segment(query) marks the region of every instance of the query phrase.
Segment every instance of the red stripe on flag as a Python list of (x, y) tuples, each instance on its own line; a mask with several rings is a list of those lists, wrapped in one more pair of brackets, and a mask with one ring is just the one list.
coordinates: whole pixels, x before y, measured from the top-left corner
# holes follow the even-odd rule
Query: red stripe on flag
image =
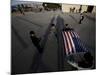
[(73, 47), (73, 51), (76, 52), (75, 46), (74, 42), (72, 38), (72, 33), (70, 32), (68, 32), (71, 42), (71, 43)]
[(73, 38), (74, 36), (74, 35), (72, 31), (71, 32)]
[(71, 54), (73, 51), (73, 47), (70, 34), (68, 30), (67, 34), (70, 42), (71, 48)]
[(68, 54), (68, 49), (66, 40), (63, 32), (62, 32), (64, 40), (64, 45), (66, 53)]
[(69, 47), (67, 39), (65, 32), (64, 33), (67, 46), (68, 53), (70, 53)]
[(71, 54), (72, 52), (72, 48), (70, 40), (67, 32), (65, 32), (67, 38), (69, 50)]

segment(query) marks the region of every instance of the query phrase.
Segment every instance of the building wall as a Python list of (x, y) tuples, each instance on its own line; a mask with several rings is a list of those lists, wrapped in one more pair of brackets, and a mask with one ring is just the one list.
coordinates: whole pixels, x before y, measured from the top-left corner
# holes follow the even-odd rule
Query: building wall
[[(71, 8), (75, 7), (75, 13), (77, 11), (78, 13), (80, 6), (81, 5), (74, 5), (62, 4), (62, 12), (70, 12), (70, 8)], [(88, 5), (82, 5), (82, 8), (81, 13), (85, 11), (87, 11)], [(94, 6), (92, 13), (96, 13), (96, 6)]]
[(82, 4), (82, 9), (81, 13), (85, 11), (87, 11), (87, 7), (89, 6), (83, 5)]
[(80, 7), (80, 5), (74, 5), (62, 4), (62, 12), (70, 12), (70, 8), (71, 8), (75, 7), (75, 11), (79, 9)]
[(96, 6), (94, 6), (92, 13), (96, 13)]

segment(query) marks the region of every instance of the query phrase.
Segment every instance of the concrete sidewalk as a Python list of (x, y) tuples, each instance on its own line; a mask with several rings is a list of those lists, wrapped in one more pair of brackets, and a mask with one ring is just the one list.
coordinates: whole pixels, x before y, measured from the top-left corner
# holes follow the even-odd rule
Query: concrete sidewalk
[[(76, 19), (78, 21), (80, 17), (80, 15), (78, 14), (62, 14), (61, 12), (57, 11), (58, 12), (54, 11), (56, 12), (49, 12), (33, 13), (31, 12), (27, 13), (24, 17), (23, 15), (17, 16), (12, 15), (11, 20), (12, 18), (12, 26), (11, 24), (12, 30), (12, 65), (13, 73), (30, 73), (30, 68), (32, 64), (34, 56), (38, 53), (35, 46), (32, 43), (29, 36), (29, 32), (32, 30), (34, 30), (38, 38), (39, 37), (43, 37), (51, 21), (52, 17), (59, 14), (64, 20), (64, 24), (69, 24), (69, 26), (75, 29), (75, 30), (79, 35), (82, 41), (84, 41), (89, 47), (93, 49), (94, 53), (95, 51), (95, 27), (96, 27), (95, 23), (96, 22), (91, 20), (86, 17), (85, 18), (80, 26), (75, 20)], [(53, 32), (51, 30), (51, 33), (47, 36), (49, 36), (46, 43), (43, 55), (41, 59), (42, 59), (42, 62), (41, 62), (37, 72), (43, 72), (47, 71), (51, 72), (58, 71), (58, 56), (57, 52), (58, 48), (57, 40)], [(63, 62), (67, 64), (65, 64), (65, 70), (76, 70), (70, 65), (66, 63), (68, 62)], [(74, 18), (74, 19), (71, 17), (68, 15), (72, 15)]]

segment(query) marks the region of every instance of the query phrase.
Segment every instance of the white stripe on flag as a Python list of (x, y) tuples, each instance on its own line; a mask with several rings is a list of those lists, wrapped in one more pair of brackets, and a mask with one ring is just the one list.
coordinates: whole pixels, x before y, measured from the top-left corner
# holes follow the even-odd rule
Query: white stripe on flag
[(72, 47), (71, 49), (71, 44), (67, 34), (67, 32), (65, 32), (66, 38), (67, 36), (68, 45), (70, 53), (72, 53), (72, 49), (71, 51)]
[(68, 49), (65, 37), (63, 32), (62, 32), (64, 40), (64, 44), (67, 55), (68, 53)]
[(73, 38), (74, 36), (74, 35), (72, 31), (71, 32)]
[(70, 42), (71, 48), (71, 52), (73, 52), (73, 48), (71, 40), (69, 35), (69, 31), (67, 32), (66, 32), (68, 36)]
[(79, 39), (79, 37), (78, 33), (76, 33), (75, 31), (75, 33)]
[(75, 38), (77, 38), (77, 34), (76, 36), (75, 32), (73, 32)]
[(71, 34), (72, 33), (68, 32), (71, 42), (71, 43), (73, 47), (74, 52), (76, 52), (75, 46), (73, 41), (72, 38)]
[(78, 34), (75, 32), (73, 32), (77, 39), (78, 38), (79, 38)]

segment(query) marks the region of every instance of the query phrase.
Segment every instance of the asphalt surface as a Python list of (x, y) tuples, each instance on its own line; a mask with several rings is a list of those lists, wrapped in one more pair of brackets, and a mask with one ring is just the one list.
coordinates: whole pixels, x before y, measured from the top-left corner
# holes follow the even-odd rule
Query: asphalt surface
[[(85, 17), (83, 21), (82, 20), (82, 24), (78, 24), (78, 23), (80, 19), (80, 15), (78, 12), (77, 14), (73, 13), (63, 13), (59, 11), (54, 11), (56, 12), (51, 11), (47, 12), (46, 11), (44, 12), (40, 12), (36, 13), (32, 12), (28, 12), (24, 15), (16, 15), (18, 16), (12, 15), (11, 20), (12, 18), (11, 26), (12, 32), (12, 51), (11, 49), (12, 55), (12, 72), (17, 74), (24, 73), (34, 73), (45, 72), (49, 72), (62, 71), (60, 70), (59, 69), (59, 61), (63, 58), (61, 57), (60, 59), (58, 48), (59, 50), (58, 42), (56, 37), (54, 33), (55, 33), (55, 29), (49, 29), (52, 22), (51, 21), (53, 18), (54, 17), (58, 15), (61, 16), (57, 19), (57, 24), (59, 28), (59, 24), (63, 24), (59, 21), (61, 21), (61, 17), (64, 23), (65, 24), (69, 24), (69, 28), (70, 27), (74, 28), (77, 33), (79, 34), (80, 38), (86, 45), (93, 54), (95, 57), (95, 31), (96, 27), (95, 20), (95, 16), (92, 15), (94, 14), (84, 14)], [(39, 37), (44, 38), (46, 42), (42, 44), (45, 44), (44, 49), (44, 50), (43, 54), (39, 54), (36, 48), (33, 44), (30, 38), (29, 32), (32, 30), (34, 30), (38, 38)], [(78, 70), (77, 69), (67, 63), (68, 62), (64, 59), (62, 60), (65, 60), (64, 64), (64, 68), (63, 71), (76, 70)], [(61, 25), (60, 29), (63, 28)], [(33, 65), (36, 64), (35, 66)], [(61, 62), (60, 64), (62, 64)]]

